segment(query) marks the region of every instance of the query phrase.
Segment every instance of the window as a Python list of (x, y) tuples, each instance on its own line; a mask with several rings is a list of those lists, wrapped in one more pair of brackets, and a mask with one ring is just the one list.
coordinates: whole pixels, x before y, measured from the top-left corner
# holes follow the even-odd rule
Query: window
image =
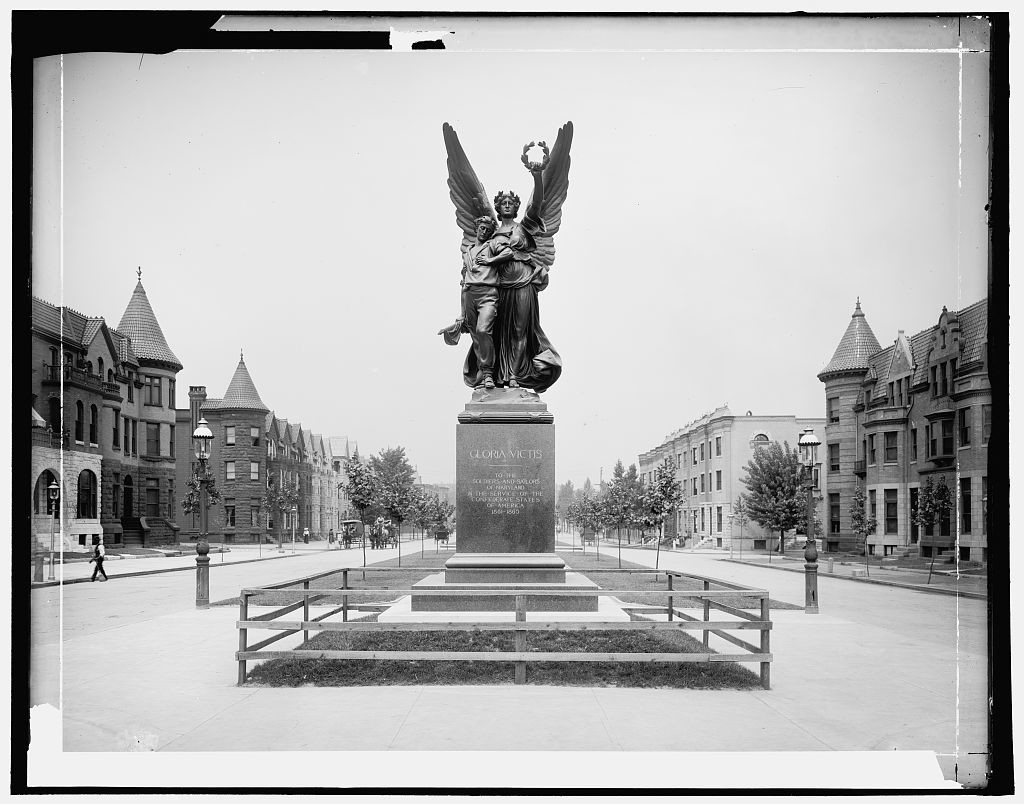
[(961, 505), (961, 533), (970, 533), (972, 529), (972, 517), (971, 478), (961, 478), (960, 483)]
[(230, 446), (235, 445), (235, 426), (225, 426), (225, 445)]
[(102, 357), (97, 357), (97, 375), (102, 378), (104, 375), (104, 362)]
[(176, 454), (175, 449), (175, 425), (169, 425), (169, 457), (174, 458)]
[(39, 514), (44, 513), (50, 515), (54, 515), (54, 502), (49, 499), (49, 484), (56, 482), (56, 477), (50, 470), (44, 470), (38, 479), (35, 487), (34, 504), (34, 513)]
[(896, 463), (898, 458), (897, 436), (897, 432), (893, 431), (883, 433), (884, 443), (884, 457), (885, 463)]
[(250, 427), (250, 434), (253, 447), (259, 446), (260, 438), (260, 429), (257, 427)]
[(702, 507), (700, 510), (700, 529), (703, 533), (705, 529), (705, 509)]
[(137, 455), (137, 436), (138, 424), (137, 420), (132, 419), (131, 424), (131, 443), (132, 449), (131, 451), (133, 455)]
[(716, 490), (722, 490), (722, 470), (716, 470), (715, 474), (715, 478)]
[(162, 406), (162, 378), (148, 375), (144, 377), (145, 389), (145, 405)]
[(918, 456), (917, 429), (913, 427), (910, 431), (910, 449), (911, 455), (910, 459), (912, 462), (917, 460)]
[(121, 411), (118, 409), (114, 409), (113, 414), (112, 445), (112, 449), (119, 450), (121, 440), (120, 433)]
[(943, 455), (952, 455), (954, 451), (953, 421), (950, 419), (946, 419), (941, 422), (942, 430), (942, 443)]
[(869, 516), (877, 521), (877, 504), (876, 491), (873, 489), (869, 491)]
[(175, 482), (173, 478), (169, 478), (167, 483), (168, 487), (167, 506), (167, 519), (173, 522), (176, 518), (175, 513), (176, 513)]
[(887, 401), (890, 407), (895, 405), (895, 383), (891, 381), (888, 385), (888, 390)]
[(226, 480), (235, 480), (235, 461), (226, 461), (225, 464)]
[(698, 532), (698, 512), (695, 508), (692, 513), (693, 520), (692, 531), (694, 532)]
[(129, 402), (134, 402), (134, 373), (128, 370), (127, 375), (128, 379), (127, 386), (127, 398)]
[(119, 472), (112, 472), (112, 513), (115, 517), (119, 517), (121, 489)]
[(827, 399), (827, 417), (829, 423), (839, 423), (839, 397), (832, 397)]
[(755, 436), (753, 440), (755, 444), (764, 444), (769, 442), (769, 439), (766, 434), (760, 433)]
[(884, 533), (888, 535), (897, 533), (898, 523), (897, 489), (885, 489), (884, 494), (885, 516)]
[(692, 480), (692, 487), (693, 491), (692, 492), (695, 497), (698, 493), (697, 485), (698, 481), (696, 477), (695, 476)]
[(124, 427), (124, 432), (123, 437), (124, 441), (123, 450), (125, 455), (130, 454), (130, 426), (128, 417), (124, 417), (123, 421)]
[(168, 379), (168, 407), (172, 409), (176, 406), (176, 379)]
[(697, 457), (697, 448), (695, 447), (693, 448), (692, 449), (692, 461), (693, 465), (697, 465), (698, 462)]
[(876, 462), (876, 452), (875, 441), (876, 437), (874, 433), (868, 436), (868, 464), (873, 466)]
[(97, 484), (95, 474), (89, 470), (84, 470), (79, 474), (78, 485), (78, 505), (77, 514), (78, 518), (96, 518), (97, 488)]
[(720, 435), (715, 438), (715, 452), (716, 456), (722, 456), (722, 439)]
[(830, 533), (836, 534), (840, 532), (841, 525), (840, 520), (840, 495), (837, 493), (828, 493), (829, 505)]
[(159, 457), (160, 453), (160, 425), (157, 423), (146, 423), (146, 454), (151, 457)]
[(941, 363), (938, 367), (938, 386), (940, 395), (945, 395), (948, 393), (946, 363)]
[(48, 400), (48, 422), (52, 431), (59, 434), (61, 431), (61, 417), (62, 411), (59, 397), (51, 396)]
[(259, 462), (255, 461), (250, 461), (250, 480), (259, 480)]
[(931, 378), (931, 396), (934, 397), (938, 396), (938, 390), (937, 367), (932, 366), (930, 370)]
[(146, 517), (159, 517), (160, 513), (160, 508), (159, 501), (160, 497), (159, 488), (159, 480), (156, 478), (147, 478), (146, 483)]
[(982, 483), (981, 511), (982, 515), (982, 534), (987, 533), (987, 505), (988, 501), (987, 486), (987, 476), (982, 476)]
[(225, 527), (234, 528), (236, 524), (236, 508), (234, 499), (230, 498), (225, 500)]
[(705, 475), (701, 472), (700, 479), (700, 489), (701, 493), (705, 493)]
[(54, 347), (49, 347), (50, 361), (50, 365), (55, 367), (58, 365), (59, 359), (58, 349)]
[(705, 459), (705, 455), (704, 444), (703, 441), (700, 445), (700, 460), (702, 463)]
[(919, 536), (919, 526), (916, 521), (917, 517), (919, 498), (919, 488), (910, 488), (910, 518), (911, 544), (917, 543)]
[(991, 430), (991, 405), (984, 405), (982, 408), (982, 444), (988, 444), (989, 442)]
[(828, 447), (829, 469), (830, 472), (836, 472), (840, 471), (839, 444), (829, 444)]
[(925, 436), (927, 448), (927, 457), (930, 458), (938, 453), (938, 443), (936, 435), (937, 431), (933, 425), (930, 424), (925, 427)]
[(963, 408), (958, 411), (959, 427), (959, 443), (961, 447), (970, 446), (970, 408)]
[(76, 401), (75, 441), (82, 444), (84, 435), (84, 404), (80, 401)]
[(722, 506), (717, 506), (716, 511), (716, 532), (722, 533), (723, 529), (723, 510)]
[(98, 445), (98, 431), (99, 427), (98, 416), (98, 410), (96, 405), (91, 405), (90, 410), (89, 443), (94, 445)]
[(902, 379), (896, 382), (896, 403), (899, 407), (903, 405), (903, 386), (904, 382)]

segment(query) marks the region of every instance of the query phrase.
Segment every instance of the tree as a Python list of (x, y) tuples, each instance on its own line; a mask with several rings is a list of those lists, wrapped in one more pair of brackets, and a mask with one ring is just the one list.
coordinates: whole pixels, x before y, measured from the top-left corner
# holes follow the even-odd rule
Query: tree
[(357, 453), (344, 465), (344, 471), (346, 478), (344, 485), (345, 492), (351, 504), (358, 511), (361, 523), (365, 526), (369, 521), (366, 515), (367, 510), (376, 504), (378, 497), (378, 484), (376, 475), (370, 466), (362, 462)]
[[(733, 524), (738, 524), (740, 528), (740, 535), (741, 557), (742, 555), (742, 549), (743, 529), (749, 521), (749, 513), (745, 494), (740, 493), (737, 497), (733, 505)], [(730, 533), (730, 549), (732, 545), (732, 536)]]
[[(194, 471), (191, 477), (186, 483), (188, 490), (182, 500), (182, 508), (184, 514), (200, 513), (201, 497), (200, 484), (205, 481), (207, 493), (207, 507), (219, 504), (222, 496), (216, 485), (215, 476), (207, 463), (205, 467), (205, 473), (201, 476), (198, 466)], [(207, 539), (210, 534), (206, 534)]]
[(420, 528), (421, 540), (425, 538), (426, 530), (435, 520), (437, 497), (428, 495), (421, 487), (414, 487), (409, 514), (409, 519)]
[(564, 523), (567, 519), (567, 514), (568, 508), (575, 496), (575, 490), (572, 481), (568, 480), (559, 487), (557, 496), (556, 509), (556, 515), (559, 520)]
[(866, 572), (869, 576), (869, 567), (867, 537), (877, 530), (877, 521), (866, 509), (866, 498), (862, 487), (858, 485), (855, 490), (851, 500), (849, 511), (851, 519), (851, 530), (857, 537), (864, 550)]
[(780, 531), (779, 553), (783, 551), (785, 532), (794, 528), (800, 519), (803, 493), (801, 480), (802, 468), (796, 449), (791, 450), (787, 442), (781, 444), (774, 442), (768, 445), (756, 448), (753, 455), (743, 470), (746, 475), (741, 479), (747, 489), (746, 498), (748, 514), (751, 519), (770, 531)]
[(670, 458), (666, 458), (656, 469), (651, 483), (644, 487), (639, 508), (641, 512), (640, 520), (645, 527), (658, 527), (658, 537), (656, 549), (656, 570), (659, 566), (660, 552), (665, 518), (678, 507), (682, 499), (681, 485), (677, 479), (675, 469)]
[(380, 455), (371, 456), (370, 463), (378, 482), (379, 502), (393, 522), (397, 523), (400, 540), (402, 522), (408, 517), (413, 499), (415, 471), (407, 458), (403, 447), (381, 449)]
[(276, 539), (279, 550), (283, 545), (283, 527), (284, 513), (290, 513), (293, 506), (297, 504), (300, 496), (297, 488), (289, 485), (285, 486), (277, 486), (271, 479), (263, 496), (257, 499), (262, 514), (271, 517), (275, 523)]
[[(924, 530), (926, 534), (931, 535), (933, 528), (936, 523), (945, 521), (952, 507), (952, 495), (944, 476), (940, 476), (938, 484), (933, 484), (932, 477), (928, 476), (924, 486), (920, 487), (917, 510), (914, 518), (917, 524)], [(934, 542), (931, 547), (932, 555), (927, 583), (930, 583), (938, 550)]]

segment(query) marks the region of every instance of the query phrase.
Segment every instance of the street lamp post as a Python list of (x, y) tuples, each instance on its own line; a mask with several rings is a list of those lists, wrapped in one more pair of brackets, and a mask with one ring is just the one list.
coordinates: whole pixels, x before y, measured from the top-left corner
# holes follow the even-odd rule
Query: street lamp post
[(207, 470), (207, 463), (210, 457), (213, 435), (205, 418), (201, 418), (193, 433), (194, 451), (199, 462), (200, 530), (196, 551), (196, 608), (209, 608), (209, 545)]
[(54, 479), (47, 487), (48, 497), (50, 504), (50, 550), (48, 580), (55, 580), (54, 555), (54, 520), (59, 514), (59, 507), (58, 502), (60, 488)]
[(814, 531), (814, 519), (813, 472), (817, 455), (817, 448), (822, 442), (814, 435), (813, 428), (806, 428), (798, 442), (804, 469), (804, 484), (807, 496), (805, 560), (805, 614), (819, 614), (817, 576), (817, 552)]
[(293, 504), (291, 508), (291, 540), (292, 552), (295, 553), (295, 522), (297, 514), (297, 505)]

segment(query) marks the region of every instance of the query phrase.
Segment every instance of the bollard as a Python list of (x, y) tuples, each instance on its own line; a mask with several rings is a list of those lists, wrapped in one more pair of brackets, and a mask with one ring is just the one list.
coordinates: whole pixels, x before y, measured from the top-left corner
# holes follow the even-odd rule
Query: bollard
[(208, 543), (204, 541), (200, 541), (197, 546), (196, 569), (196, 607), (203, 609), (209, 608), (209, 547)]
[(817, 576), (818, 570), (817, 559), (818, 555), (814, 539), (808, 538), (804, 553), (805, 563), (805, 614), (819, 614), (818, 603), (818, 593)]

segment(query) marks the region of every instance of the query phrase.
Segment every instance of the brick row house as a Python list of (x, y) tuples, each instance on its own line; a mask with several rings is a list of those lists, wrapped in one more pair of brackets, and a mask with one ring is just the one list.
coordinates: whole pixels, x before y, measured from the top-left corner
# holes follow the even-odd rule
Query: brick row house
[[(817, 376), (825, 386), (826, 420), (824, 441), (829, 484), (826, 550), (860, 550), (859, 538), (851, 532), (849, 507), (852, 495), (859, 485), (864, 492), (867, 506), (877, 522), (877, 531), (866, 540), (869, 553), (887, 555), (917, 551), (924, 557), (953, 552), (959, 560), (987, 561), (988, 444), (991, 425), (991, 390), (987, 368), (987, 298), (954, 313), (944, 307), (935, 324), (908, 338), (901, 329), (891, 345), (881, 348), (858, 302), (833, 358)], [(924, 532), (913, 522), (922, 486), (930, 477), (934, 485), (942, 479), (951, 490), (955, 505), (946, 517)]]
[[(763, 550), (778, 544), (778, 533), (770, 533), (752, 520), (741, 527), (732, 520), (734, 503), (739, 495), (747, 491), (742, 481), (745, 467), (757, 448), (774, 442), (787, 443), (794, 449), (804, 428), (813, 428), (820, 438), (825, 422), (819, 418), (800, 418), (790, 415), (754, 415), (750, 410), (744, 415), (734, 415), (728, 406), (723, 406), (673, 432), (659, 446), (639, 455), (639, 475), (642, 482), (650, 483), (658, 466), (668, 457), (672, 462), (682, 491), (682, 501), (677, 511), (666, 519), (663, 530), (667, 536), (741, 550)], [(816, 495), (824, 495), (823, 476), (820, 463), (815, 470)]]
[(108, 326), (102, 317), (93, 317), (33, 297), (31, 334), (33, 418), (32, 443), (33, 521), (34, 549), (48, 550), (50, 525), (46, 489), (53, 480), (60, 486), (61, 515), (56, 542), (66, 551), (82, 550), (102, 540), (111, 547), (175, 542), (175, 384), (182, 365), (167, 344), (140, 278), (116, 330)]
[[(290, 540), (293, 524), (298, 539), (307, 527), (313, 539), (326, 538), (330, 530), (337, 531), (342, 517), (342, 495), (338, 488), (348, 455), (334, 456), (330, 440), (279, 417), (262, 401), (242, 356), (222, 398), (207, 397), (206, 386), (190, 386), (188, 410), (177, 410), (178, 451), (189, 458), (178, 463), (177, 483), (183, 490), (197, 467), (190, 436), (201, 418), (205, 418), (214, 435), (209, 462), (223, 500), (209, 510), (211, 538), (227, 542), (268, 543), (276, 540), (278, 533)], [(299, 489), (295, 516), (288, 512), (276, 516), (260, 509), (269, 485)], [(196, 538), (199, 531), (199, 514), (185, 515), (181, 530), (185, 538)]]

